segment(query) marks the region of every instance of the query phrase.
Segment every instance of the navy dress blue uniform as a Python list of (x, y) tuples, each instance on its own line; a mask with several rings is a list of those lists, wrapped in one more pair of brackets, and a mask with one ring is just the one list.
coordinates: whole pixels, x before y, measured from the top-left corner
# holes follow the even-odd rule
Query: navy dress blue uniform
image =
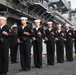
[(65, 31), (66, 35), (65, 47), (66, 49), (66, 60), (69, 61), (73, 61), (73, 31), (71, 30), (66, 31), (68, 30)]
[[(21, 68), (23, 71), (30, 70), (31, 58), (31, 46), (30, 42), (31, 34), (30, 35), (31, 31), (31, 27), (27, 26), (25, 26), (23, 30), (22, 26), (19, 26), (18, 29), (18, 38), (19, 38), (21, 42), (20, 45), (20, 54), (21, 64)], [(22, 33), (27, 32), (29, 33), (29, 35), (25, 35)]]
[(11, 30), (10, 35), (10, 46), (11, 58), (11, 62), (13, 63), (17, 63), (17, 55), (18, 47), (17, 36), (17, 32), (16, 32), (13, 30)]
[(9, 38), (8, 40), (9, 36), (3, 35), (2, 32), (5, 31), (8, 33), (9, 33), (9, 29), (10, 29), (8, 25), (4, 25), (2, 28), (1, 30), (0, 28), (0, 74), (3, 73), (7, 73), (8, 71), (8, 59), (9, 55), (8, 57), (9, 53)]
[(57, 30), (56, 32), (56, 38), (58, 38), (58, 40), (56, 42), (56, 46), (57, 58), (57, 62), (59, 63), (63, 63), (64, 61), (64, 41), (65, 35), (63, 31), (58, 32)]
[(46, 29), (45, 32), (45, 37), (49, 38), (48, 39), (48, 41), (45, 41), (46, 45), (47, 53), (47, 65), (54, 65), (54, 58), (55, 46), (55, 30), (54, 29), (48, 30), (50, 29)]
[[(42, 41), (44, 29), (41, 27), (40, 27), (37, 31), (35, 27), (32, 32), (34, 38), (35, 36), (36, 40), (34, 41), (33, 42), (33, 46), (34, 58), (34, 66), (37, 68), (42, 68)], [(41, 35), (36, 34), (39, 32), (41, 32)]]
[(74, 42), (75, 54), (76, 56), (76, 31), (74, 31)]

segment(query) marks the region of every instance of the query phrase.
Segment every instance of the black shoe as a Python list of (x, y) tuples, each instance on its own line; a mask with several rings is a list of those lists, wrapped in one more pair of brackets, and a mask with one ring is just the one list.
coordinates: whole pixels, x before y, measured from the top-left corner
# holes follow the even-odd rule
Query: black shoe
[(14, 64), (14, 62), (12, 62), (10, 63)]
[(42, 69), (42, 66), (38, 66), (40, 67), (36, 67)]
[(22, 72), (24, 70), (20, 69), (19, 72)]
[(30, 68), (28, 68), (24, 71), (30, 71)]
[(7, 75), (7, 73), (2, 73), (2, 75)]
[(54, 66), (54, 63), (51, 63), (49, 64), (46, 65), (50, 65)]
[(63, 62), (56, 62), (59, 63), (65, 63)]
[(20, 63), (18, 62), (13, 62), (16, 63)]
[(31, 68), (42, 68), (42, 66), (34, 66)]
[(73, 62), (73, 59), (70, 59), (66, 61)]
[(14, 63), (18, 63), (20, 62), (16, 62)]
[(0, 73), (0, 75), (2, 75), (2, 73)]
[(19, 72), (25, 71), (29, 71), (31, 69), (28, 68), (26, 69), (20, 69)]
[(34, 66), (32, 66), (32, 68), (37, 68)]

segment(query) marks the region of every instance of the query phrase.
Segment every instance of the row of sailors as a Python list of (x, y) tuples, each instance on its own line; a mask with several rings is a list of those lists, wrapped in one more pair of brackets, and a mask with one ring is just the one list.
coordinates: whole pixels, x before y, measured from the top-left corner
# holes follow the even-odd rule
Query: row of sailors
[[(47, 58), (47, 65), (54, 65), (54, 59), (55, 45), (56, 43), (57, 57), (57, 62), (59, 63), (63, 63), (64, 61), (64, 46), (65, 44), (66, 52), (66, 60), (69, 61), (73, 61), (73, 41), (76, 40), (76, 36), (73, 31), (73, 30), (70, 29), (70, 25), (68, 24), (65, 25), (66, 30), (64, 32), (62, 29), (61, 25), (59, 25), (57, 26), (57, 30), (53, 29), (53, 22), (49, 22), (47, 23), (48, 27), (46, 30), (42, 29), (44, 28), (40, 26), (40, 20), (36, 20), (34, 21), (35, 23), (35, 28), (32, 29), (31, 27), (27, 25), (28, 18), (24, 17), (21, 17), (21, 25), (17, 27), (17, 25), (13, 25), (11, 30), (10, 29), (8, 25), (6, 25), (6, 18), (4, 17), (0, 17), (0, 74), (2, 75), (6, 75), (8, 71), (8, 60), (9, 42), (10, 42), (11, 56), (11, 61), (12, 63), (16, 63), (17, 62), (16, 60), (18, 45), (20, 45), (19, 50), (20, 48), (20, 56), (21, 70), (19, 71), (28, 71), (30, 70), (31, 56), (31, 46), (30, 39), (32, 39), (33, 50), (34, 54), (34, 67), (37, 68), (42, 68), (42, 39), (46, 40), (45, 41), (44, 43), (46, 44)], [(7, 39), (10, 39), (10, 41), (9, 40)]]

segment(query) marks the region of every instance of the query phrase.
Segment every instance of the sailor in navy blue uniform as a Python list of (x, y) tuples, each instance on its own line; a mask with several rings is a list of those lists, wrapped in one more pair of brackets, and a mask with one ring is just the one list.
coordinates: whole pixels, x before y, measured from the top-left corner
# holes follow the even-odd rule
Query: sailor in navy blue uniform
[(28, 24), (27, 26), (27, 22), (28, 18), (24, 17), (21, 17), (21, 24), (18, 28), (18, 43), (20, 43), (20, 52), (21, 66), (21, 70), (24, 71), (29, 71), (30, 70), (31, 60), (31, 45), (30, 41), (31, 37), (31, 28)]
[(56, 47), (57, 59), (58, 64), (59, 63), (63, 63), (64, 61), (64, 41), (66, 40), (65, 37), (64, 31), (61, 29), (61, 24), (60, 24), (58, 25), (57, 25), (56, 38)]
[(17, 25), (15, 24), (11, 27), (10, 36), (10, 46), (11, 58), (11, 62), (12, 64), (17, 63), (17, 54), (18, 48), (17, 35)]
[(55, 31), (52, 26), (53, 22), (47, 22), (48, 26), (47, 30), (46, 28), (44, 35), (45, 33), (45, 41), (46, 45), (47, 57), (47, 65), (54, 65), (54, 58), (55, 46)]
[(36, 20), (34, 21), (35, 23), (35, 27), (32, 32), (33, 36), (32, 38), (33, 40), (33, 45), (34, 59), (34, 67), (37, 68), (42, 68), (42, 42), (43, 34), (44, 30), (43, 27), (40, 26), (40, 20)]
[(7, 74), (8, 70), (8, 62), (9, 48), (9, 40), (8, 42), (9, 38), (9, 31), (10, 29), (8, 25), (6, 25), (6, 18), (2, 16), (1, 18), (0, 16), (0, 74), (5, 75)]
[(66, 31), (65, 29), (66, 37), (65, 45), (66, 51), (66, 60), (69, 61), (73, 61), (73, 38), (74, 40), (73, 35), (73, 30), (70, 29), (70, 25), (68, 24), (65, 25)]

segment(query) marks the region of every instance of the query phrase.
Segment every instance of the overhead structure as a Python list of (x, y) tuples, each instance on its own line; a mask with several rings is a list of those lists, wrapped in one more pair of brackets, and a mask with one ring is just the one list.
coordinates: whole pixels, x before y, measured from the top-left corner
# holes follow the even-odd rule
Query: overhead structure
[(49, 0), (49, 2), (48, 6), (50, 7), (50, 6), (54, 8), (56, 10), (62, 13), (66, 13), (68, 11), (68, 7), (69, 5), (68, 1), (64, 0)]
[[(47, 22), (48, 21), (53, 21), (55, 25), (56, 24), (60, 23), (64, 25), (66, 22), (70, 24), (71, 25), (72, 25), (69, 21), (62, 17), (62, 14), (68, 11), (68, 2), (67, 2), (64, 0), (0, 0), (0, 15), (5, 15), (8, 19), (9, 20), (13, 19), (12, 20), (13, 22), (12, 23), (16, 22), (21, 23), (19, 21), (21, 16), (25, 16), (28, 17), (29, 23), (34, 23), (32, 22), (36, 19), (40, 19), (41, 20), (43, 24)], [(9, 19), (10, 17), (11, 19)], [(14, 19), (16, 20), (13, 20)]]

